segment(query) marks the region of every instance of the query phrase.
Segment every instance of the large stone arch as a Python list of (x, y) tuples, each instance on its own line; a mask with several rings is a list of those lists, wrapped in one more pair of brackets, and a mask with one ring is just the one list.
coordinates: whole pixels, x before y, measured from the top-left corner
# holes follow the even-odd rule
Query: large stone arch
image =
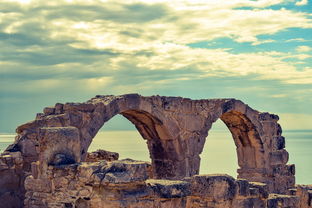
[[(160, 97), (151, 97), (146, 99), (136, 94), (131, 94), (122, 96), (98, 96), (84, 103), (75, 103), (57, 104), (53, 107), (46, 107), (43, 114), (38, 114), (36, 120), (21, 126), (17, 128), (17, 132), (21, 137), (15, 145), (20, 147), (24, 150), (29, 149), (35, 150), (41, 138), (36, 133), (39, 129), (50, 127), (76, 127), (79, 133), (81, 152), (81, 161), (85, 160), (88, 148), (100, 128), (113, 117), (118, 114), (121, 114), (134, 124), (143, 138), (147, 140), (148, 147), (152, 163), (152, 167), (155, 178), (181, 178), (188, 174), (186, 173), (187, 169), (180, 164), (181, 157), (183, 161), (184, 154), (179, 144), (177, 135), (179, 131), (178, 126), (171, 119), (163, 113), (162, 107), (162, 102)], [(36, 161), (40, 151), (32, 151), (32, 155), (25, 155), (27, 169), (30, 170), (31, 162)], [(29, 138), (29, 132), (34, 132), (33, 138)], [(28, 141), (33, 140), (25, 145), (23, 141)], [(27, 149), (22, 147), (27, 145)], [(36, 156), (33, 152), (37, 152)]]
[(84, 160), (88, 148), (99, 129), (115, 115), (120, 114), (133, 123), (141, 135), (147, 142), (148, 147), (152, 164), (153, 173), (155, 178), (173, 178), (182, 177), (186, 174), (180, 171), (178, 172), (175, 170), (179, 169), (178, 163), (183, 154), (179, 145), (171, 145), (174, 144), (178, 144), (176, 135), (172, 134), (178, 131), (178, 127), (164, 114), (160, 108), (161, 106), (157, 99), (147, 101), (135, 94), (133, 95), (128, 95), (121, 97), (114, 97), (108, 101), (100, 96), (92, 100), (94, 106), (94, 110), (90, 115), (90, 120), (84, 125), (79, 128), (81, 133), (82, 155), (82, 160)]
[[(89, 146), (97, 132), (109, 119), (118, 114), (123, 115), (134, 124), (142, 136), (147, 141), (152, 161), (154, 178), (177, 179), (191, 176), (199, 173), (200, 157), (208, 132), (214, 122), (219, 118), (225, 122), (232, 134), (238, 150), (239, 164), (238, 177), (257, 182), (266, 182), (271, 192), (284, 193), (295, 184), (294, 171), (294, 165), (287, 165), (288, 153), (284, 148), (285, 144), (280, 125), (277, 122), (279, 117), (272, 114), (258, 112), (242, 102), (234, 99), (216, 99), (194, 100), (178, 97), (170, 97), (156, 96), (146, 97), (134, 94), (117, 96), (97, 96), (83, 103), (58, 103), (52, 107), (46, 107), (42, 113), (37, 114), (36, 119), (20, 126), (16, 130), (17, 135), (15, 142), (0, 156), (0, 176), (6, 177), (7, 170), (15, 174), (13, 178), (19, 178), (19, 183), (14, 186), (1, 187), (4, 193), (14, 193), (14, 197), (23, 197), (23, 183), (25, 178), (30, 172), (35, 163), (46, 158), (51, 159), (55, 153), (46, 152), (45, 144), (61, 145), (63, 141), (80, 141), (79, 146), (67, 145), (70, 155), (75, 155), (75, 162), (84, 161)], [(53, 151), (64, 151), (65, 147), (60, 146)], [(75, 139), (70, 138), (70, 135), (77, 135)], [(54, 136), (60, 133), (60, 137)], [(79, 148), (80, 153), (76, 154)], [(42, 135), (52, 135), (47, 137)]]

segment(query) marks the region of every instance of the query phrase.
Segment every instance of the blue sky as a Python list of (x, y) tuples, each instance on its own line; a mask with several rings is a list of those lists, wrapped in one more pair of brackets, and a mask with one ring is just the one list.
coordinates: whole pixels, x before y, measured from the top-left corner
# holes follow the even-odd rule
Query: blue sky
[[(194, 99), (209, 98), (237, 98), (247, 103), (255, 109), (279, 114), (284, 129), (312, 129), (312, 3), (307, 0), (205, 0), (180, 1), (150, 0), (122, 0), (34, 1), (28, 0), (14, 1), (0, 1), (0, 100), (0, 132), (14, 132), (17, 126), (34, 118), (36, 113), (42, 111), (43, 107), (53, 105), (57, 102), (82, 102), (98, 94), (112, 94), (139, 93), (143, 95), (164, 95), (190, 97)], [(114, 125), (124, 126), (122, 122), (117, 121)]]

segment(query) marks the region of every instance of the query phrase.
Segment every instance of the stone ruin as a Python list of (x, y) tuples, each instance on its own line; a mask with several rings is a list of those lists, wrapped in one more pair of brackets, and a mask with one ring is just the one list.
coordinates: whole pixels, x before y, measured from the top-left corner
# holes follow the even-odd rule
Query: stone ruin
[[(288, 163), (288, 153), (285, 149), (285, 142), (277, 115), (258, 112), (241, 101), (233, 99), (214, 99), (192, 100), (187, 98), (156, 96), (147, 97), (136, 94), (97, 96), (84, 103), (66, 103), (44, 108), (43, 113), (38, 113), (35, 120), (19, 126), (16, 130), (17, 135), (14, 143), (8, 147), (0, 157), (0, 207), (11, 208), (75, 207), (104, 208), (140, 208), (144, 207), (169, 208), (221, 207), (290, 208), (296, 207), (305, 208), (312, 208), (312, 185), (295, 185), (295, 166)], [(133, 123), (146, 142), (150, 153), (151, 163), (131, 160), (118, 160), (118, 154), (102, 151), (88, 154), (88, 148), (100, 128), (116, 114), (121, 114)], [(231, 132), (236, 146), (239, 169), (237, 179), (227, 175), (199, 175), (200, 156), (211, 126), (218, 119), (222, 120)]]

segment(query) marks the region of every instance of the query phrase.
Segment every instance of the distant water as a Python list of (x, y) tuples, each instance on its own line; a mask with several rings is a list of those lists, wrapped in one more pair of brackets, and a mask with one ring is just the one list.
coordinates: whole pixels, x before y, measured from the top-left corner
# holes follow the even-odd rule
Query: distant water
[[(236, 148), (229, 132), (213, 130), (209, 132), (203, 152), (201, 155), (201, 166), (200, 173), (226, 173), (236, 178), (237, 161)], [(146, 161), (150, 161), (150, 159), (145, 140), (140, 135), (137, 131), (104, 131), (98, 133), (94, 139), (88, 151), (93, 151), (99, 149), (103, 149), (120, 153), (120, 159), (129, 158)], [(296, 164), (296, 184), (312, 184), (312, 131), (284, 131), (282, 135), (286, 137), (286, 148), (290, 155), (289, 164)], [(0, 134), (0, 150), (1, 152), (10, 144), (14, 141), (14, 135)]]
[(8, 145), (12, 144), (14, 141), (15, 135), (9, 134), (1, 134), (0, 132), (0, 153), (4, 151), (6, 149)]

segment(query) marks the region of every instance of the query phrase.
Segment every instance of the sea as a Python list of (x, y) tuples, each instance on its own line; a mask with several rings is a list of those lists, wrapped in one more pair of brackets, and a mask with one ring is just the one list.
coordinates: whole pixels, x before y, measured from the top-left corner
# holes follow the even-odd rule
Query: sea
[[(237, 163), (236, 148), (233, 140), (229, 131), (214, 130), (210, 130), (201, 156), (200, 174), (225, 173), (235, 177), (237, 176), (236, 171), (238, 167)], [(128, 158), (145, 161), (150, 161), (150, 158), (146, 142), (137, 131), (133, 130), (123, 131), (112, 131), (106, 130), (98, 132), (98, 133), (90, 146), (88, 151), (94, 151), (98, 149), (103, 149), (119, 153), (121, 159)], [(312, 184), (312, 130), (297, 130), (295, 131), (284, 131), (283, 135), (286, 139), (286, 149), (289, 153), (289, 164), (296, 164), (296, 184)], [(0, 134), (0, 152), (4, 151), (5, 148), (14, 141), (15, 134)]]

